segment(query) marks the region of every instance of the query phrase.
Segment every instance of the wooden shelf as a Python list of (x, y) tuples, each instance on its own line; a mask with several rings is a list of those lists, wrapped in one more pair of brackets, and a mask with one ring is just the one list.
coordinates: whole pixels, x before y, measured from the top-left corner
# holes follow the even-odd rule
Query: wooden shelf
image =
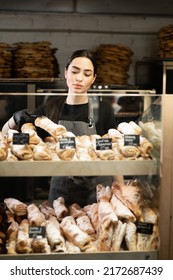
[(158, 161), (154, 159), (155, 160), (125, 160), (109, 161), (105, 160), (99, 161), (19, 161), (15, 162), (1, 161), (0, 164), (0, 176), (26, 176), (24, 177), (35, 176), (94, 176), (103, 175), (107, 176), (120, 175), (153, 175), (158, 174)]

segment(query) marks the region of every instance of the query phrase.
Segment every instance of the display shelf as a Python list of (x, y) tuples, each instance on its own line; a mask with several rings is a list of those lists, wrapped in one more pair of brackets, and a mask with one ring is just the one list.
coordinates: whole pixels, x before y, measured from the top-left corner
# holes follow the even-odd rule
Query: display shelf
[(109, 175), (107, 176), (116, 175), (154, 175), (158, 173), (158, 161), (154, 159), (152, 160), (121, 160), (113, 161), (115, 160), (93, 161), (16, 161), (13, 162), (3, 161), (0, 162), (0, 176), (26, 176), (24, 177), (33, 176), (80, 176), (88, 176)]
[(68, 254), (62, 253), (40, 254), (34, 253), (36, 254), (22, 254), (12, 255), (4, 254), (0, 255), (0, 260), (47, 260), (45, 259), (54, 260), (137, 260), (135, 259), (142, 260), (157, 260), (158, 258), (158, 252), (157, 250), (155, 251), (142, 251), (138, 252), (122, 251), (116, 252), (86, 253), (79, 253), (71, 254), (73, 253)]

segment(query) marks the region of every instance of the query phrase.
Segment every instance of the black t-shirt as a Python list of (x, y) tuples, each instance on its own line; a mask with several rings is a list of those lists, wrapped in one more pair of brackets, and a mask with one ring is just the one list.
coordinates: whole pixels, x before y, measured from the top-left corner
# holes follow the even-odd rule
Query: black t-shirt
[[(97, 134), (102, 135), (106, 134), (110, 128), (116, 128), (115, 118), (111, 104), (110, 104), (106, 101), (99, 101), (99, 106), (98, 115), (96, 118), (96, 112), (94, 109), (94, 116), (96, 120), (97, 118), (96, 126)], [(88, 103), (84, 104), (70, 105), (65, 103), (59, 120), (77, 121), (82, 121), (88, 123), (89, 121), (89, 105)], [(36, 114), (41, 115), (45, 115), (45, 113), (44, 106), (39, 106), (35, 111)], [(58, 123), (59, 119), (57, 122)]]

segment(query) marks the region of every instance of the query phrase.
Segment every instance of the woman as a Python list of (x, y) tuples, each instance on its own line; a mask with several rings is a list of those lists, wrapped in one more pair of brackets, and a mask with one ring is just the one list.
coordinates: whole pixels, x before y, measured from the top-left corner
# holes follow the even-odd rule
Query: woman
[[(95, 60), (93, 54), (87, 50), (76, 50), (69, 59), (65, 68), (65, 73), (64, 73), (68, 89), (68, 95), (54, 98), (50, 98), (41, 106), (35, 110), (34, 114), (39, 115), (45, 115), (52, 120), (65, 126), (67, 130), (73, 132), (76, 136), (96, 134), (102, 135), (107, 133), (108, 129), (115, 127), (115, 119), (112, 108), (109, 103), (98, 100), (97, 101), (96, 111), (93, 107), (93, 103), (88, 96), (87, 92), (96, 79), (96, 71), (97, 69)], [(85, 205), (92, 203), (96, 201), (96, 185), (99, 183), (106, 185), (112, 185), (112, 177), (98, 176), (100, 177), (68, 177), (52, 177), (51, 179), (49, 195), (49, 202), (51, 203), (60, 196), (64, 197), (67, 206), (76, 202), (82, 207)], [(5, 135), (9, 128), (16, 128), (16, 124), (19, 130), (23, 123), (33, 121), (31, 114), (26, 109), (21, 111), (14, 113), (13, 117), (4, 125), (2, 131)], [(94, 118), (97, 119), (97, 123), (95, 124)]]

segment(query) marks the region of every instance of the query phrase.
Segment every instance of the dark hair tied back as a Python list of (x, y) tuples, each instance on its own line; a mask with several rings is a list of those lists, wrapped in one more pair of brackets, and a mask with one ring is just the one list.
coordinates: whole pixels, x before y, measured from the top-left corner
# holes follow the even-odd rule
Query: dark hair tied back
[(97, 68), (96, 59), (94, 53), (93, 53), (90, 51), (86, 49), (81, 49), (83, 50), (77, 50), (74, 52), (72, 54), (68, 60), (66, 66), (66, 68), (67, 70), (69, 66), (73, 60), (74, 59), (80, 57), (85, 57), (91, 60), (92, 63), (94, 68), (94, 76), (97, 72)]

